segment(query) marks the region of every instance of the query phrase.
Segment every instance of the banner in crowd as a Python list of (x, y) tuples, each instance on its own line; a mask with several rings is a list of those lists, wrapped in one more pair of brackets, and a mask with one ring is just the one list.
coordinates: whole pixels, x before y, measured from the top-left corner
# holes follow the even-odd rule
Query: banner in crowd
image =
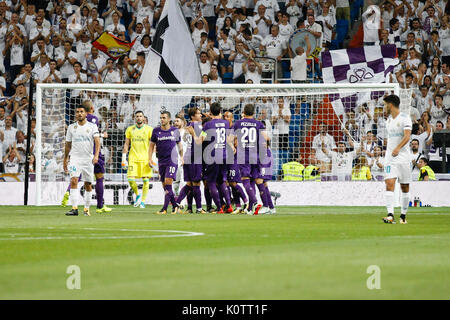
[(112, 34), (107, 32), (103, 32), (97, 39), (92, 42), (92, 45), (109, 56), (111, 58), (115, 60), (121, 56), (127, 54), (131, 49), (135, 43), (136, 39), (131, 42), (124, 41), (120, 39)]
[(146, 58), (146, 62), (139, 83), (149, 84), (168, 83), (187, 83), (192, 84), (197, 83), (201, 83), (201, 75), (197, 57), (191, 35), (189, 30), (181, 8), (177, 0), (167, 0), (160, 18), (153, 41), (151, 50)]
[(384, 83), (388, 74), (393, 71), (394, 68), (399, 62), (395, 45), (385, 45), (383, 46), (366, 46), (359, 48), (354, 48), (333, 50), (322, 52), (322, 71), (324, 83), (358, 83), (362, 82), (379, 83)]

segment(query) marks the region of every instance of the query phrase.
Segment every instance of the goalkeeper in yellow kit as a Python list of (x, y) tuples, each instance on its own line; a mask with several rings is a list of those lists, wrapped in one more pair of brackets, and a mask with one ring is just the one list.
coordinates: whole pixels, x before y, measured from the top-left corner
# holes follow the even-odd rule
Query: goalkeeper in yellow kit
[[(149, 179), (152, 174), (152, 170), (149, 165), (149, 156), (148, 151), (153, 128), (145, 124), (145, 117), (142, 111), (135, 111), (135, 125), (128, 127), (125, 133), (126, 137), (122, 157), (122, 168), (127, 169), (127, 175), (129, 184), (135, 195), (134, 207), (145, 208), (145, 202), (149, 189)], [(139, 193), (136, 181), (137, 178), (143, 178), (143, 185), (142, 194)], [(127, 154), (129, 150), (128, 159), (127, 163)]]

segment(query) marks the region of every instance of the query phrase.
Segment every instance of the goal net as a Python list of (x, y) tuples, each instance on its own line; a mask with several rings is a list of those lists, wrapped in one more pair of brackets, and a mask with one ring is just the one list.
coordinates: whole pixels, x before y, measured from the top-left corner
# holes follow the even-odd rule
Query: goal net
[[(374, 148), (378, 145), (382, 154), (386, 143), (384, 129), (383, 96), (394, 93), (401, 97), (401, 109), (409, 113), (411, 92), (401, 90), (397, 84), (351, 84), (347, 85), (303, 84), (225, 85), (158, 85), (38, 84), (36, 92), (36, 205), (59, 204), (69, 184), (69, 177), (63, 170), (65, 136), (68, 125), (74, 121), (76, 106), (89, 99), (94, 104), (94, 114), (98, 117), (100, 130), (103, 134), (101, 151), (105, 158), (105, 204), (128, 204), (132, 199), (125, 171), (120, 167), (126, 127), (134, 124), (134, 113), (138, 110), (143, 111), (150, 126), (157, 127), (161, 110), (168, 110), (174, 120), (176, 114), (181, 114), (188, 122), (187, 109), (196, 106), (206, 115), (212, 102), (220, 102), (222, 109), (230, 113), (235, 121), (241, 117), (245, 105), (251, 103), (256, 106), (256, 118), (265, 123), (269, 137), (273, 157), (272, 180), (288, 180), (283, 171), (283, 164), (296, 160), (310, 170), (296, 180), (303, 181), (321, 181), (352, 180), (352, 166), (356, 165), (356, 158), (346, 173), (337, 172), (333, 166), (330, 151), (338, 151), (338, 146), (344, 146), (346, 152), (362, 148), (361, 157), (370, 168), (374, 155)], [(381, 179), (382, 170), (373, 170), (372, 180)], [(153, 185), (159, 180), (154, 172)], [(326, 139), (320, 139), (321, 133)]]

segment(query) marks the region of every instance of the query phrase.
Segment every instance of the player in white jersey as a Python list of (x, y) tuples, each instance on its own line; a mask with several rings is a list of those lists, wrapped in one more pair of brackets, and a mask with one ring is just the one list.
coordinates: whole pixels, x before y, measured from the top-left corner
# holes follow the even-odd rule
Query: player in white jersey
[(385, 174), (386, 191), (385, 193), (386, 205), (388, 216), (382, 219), (386, 223), (395, 223), (394, 214), (394, 205), (395, 201), (394, 194), (395, 183), (397, 178), (401, 188), (401, 207), (400, 224), (407, 224), (406, 215), (410, 200), (409, 185), (411, 182), (411, 158), (409, 144), (412, 127), (412, 122), (409, 115), (399, 111), (400, 100), (398, 96), (394, 95), (390, 95), (384, 98), (385, 111), (390, 115), (386, 123), (387, 137), (387, 144), (385, 158), (385, 164), (384, 168)]
[[(98, 129), (96, 125), (87, 121), (86, 117), (89, 110), (87, 105), (81, 106), (76, 107), (75, 116), (77, 121), (69, 126), (67, 132), (66, 137), (64, 161), (64, 172), (70, 173), (71, 183), (71, 190), (69, 198), (69, 202), (73, 208), (65, 215), (72, 216), (78, 216), (78, 179), (81, 173), (84, 182), (85, 191), (84, 200), (84, 214), (90, 217), (89, 208), (92, 195), (92, 184), (94, 181), (94, 165), (99, 161), (100, 143), (100, 137)], [(95, 144), (95, 152), (93, 152)]]

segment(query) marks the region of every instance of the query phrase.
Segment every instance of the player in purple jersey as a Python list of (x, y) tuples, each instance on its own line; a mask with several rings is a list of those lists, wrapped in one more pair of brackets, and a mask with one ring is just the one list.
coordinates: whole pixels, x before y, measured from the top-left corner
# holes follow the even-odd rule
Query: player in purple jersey
[[(153, 130), (149, 148), (149, 159), (151, 159), (156, 146), (156, 156), (158, 160), (158, 168), (161, 182), (165, 191), (164, 207), (156, 214), (166, 214), (169, 202), (173, 205), (172, 215), (179, 212), (179, 206), (175, 199), (175, 195), (172, 188), (172, 184), (175, 179), (178, 166), (178, 152), (182, 158), (183, 156), (183, 150), (179, 130), (175, 127), (171, 127), (171, 114), (167, 111), (162, 111), (160, 117), (160, 121), (161, 125)], [(149, 165), (153, 167), (152, 161), (150, 160)]]
[[(200, 136), (194, 135), (195, 143), (200, 143), (207, 142), (203, 153), (203, 157), (206, 167), (204, 180), (206, 180), (212, 198), (216, 206), (216, 213), (229, 213), (234, 212), (231, 203), (230, 194), (226, 184), (227, 172), (227, 168), (226, 164), (227, 158), (227, 146), (229, 143), (227, 137), (229, 133), (229, 124), (227, 120), (222, 119), (221, 107), (219, 103), (212, 103), (210, 108), (211, 120), (205, 123)], [(224, 212), (221, 207), (221, 203), (219, 193), (219, 188), (225, 199), (226, 207)]]
[[(237, 153), (234, 152), (234, 162), (227, 165), (227, 179), (228, 183), (231, 188), (231, 192), (233, 196), (233, 200), (235, 204), (236, 208), (232, 213), (234, 214), (247, 212), (248, 208), (248, 199), (244, 191), (238, 183), (242, 183), (239, 166), (237, 162)], [(224, 119), (228, 121), (230, 125), (230, 128), (233, 127), (233, 113), (227, 110), (224, 114)], [(240, 202), (241, 197), (244, 203), (244, 207), (241, 209)], [(234, 141), (234, 147), (237, 148), (237, 141)]]
[(267, 150), (266, 148), (267, 156), (267, 163), (261, 164), (260, 167), (260, 175), (264, 182), (264, 185), (266, 193), (266, 198), (269, 210), (268, 214), (272, 214), (276, 213), (276, 210), (272, 201), (271, 195), (268, 186), (268, 181), (272, 180), (272, 176), (273, 170), (272, 171), (273, 159), (272, 154), (269, 145), (269, 141), (267, 141)]
[[(100, 213), (111, 212), (112, 208), (107, 207), (104, 203), (104, 182), (105, 164), (105, 160), (104, 155), (100, 152), (98, 162), (94, 166), (94, 172), (96, 180), (95, 189), (97, 202), (97, 206), (96, 213)], [(82, 102), (82, 105), (90, 110), (86, 117), (87, 121), (97, 125), (100, 133), (101, 131), (98, 118), (94, 114), (94, 106), (91, 100), (86, 100)], [(65, 207), (68, 201), (70, 193), (70, 183), (65, 193), (61, 205)], [(100, 134), (102, 138), (108, 138), (107, 132), (104, 132)], [(80, 175), (79, 180), (80, 182), (81, 177)], [(92, 151), (95, 153), (95, 150)]]
[[(244, 106), (243, 118), (235, 122), (233, 126), (233, 135), (237, 141), (237, 160), (240, 167), (240, 171), (242, 182), (247, 192), (249, 199), (249, 213), (257, 214), (269, 212), (266, 191), (264, 186), (264, 182), (260, 175), (260, 165), (267, 162), (265, 149), (263, 147), (268, 139), (264, 124), (254, 118), (255, 108), (254, 104), (248, 104)], [(262, 208), (259, 204), (255, 209), (254, 206), (257, 202), (255, 190), (251, 183), (252, 179), (256, 183), (263, 203)]]
[(179, 204), (190, 191), (192, 193), (195, 200), (197, 209), (195, 213), (207, 213), (202, 209), (201, 198), (200, 183), (202, 179), (202, 148), (201, 144), (195, 142), (194, 135), (200, 136), (202, 129), (202, 113), (197, 107), (193, 107), (188, 110), (188, 114), (191, 120), (188, 126), (185, 128), (186, 132), (183, 138), (186, 143), (186, 151), (184, 155), (184, 160), (183, 171), (186, 184), (182, 189), (177, 199), (176, 199)]

